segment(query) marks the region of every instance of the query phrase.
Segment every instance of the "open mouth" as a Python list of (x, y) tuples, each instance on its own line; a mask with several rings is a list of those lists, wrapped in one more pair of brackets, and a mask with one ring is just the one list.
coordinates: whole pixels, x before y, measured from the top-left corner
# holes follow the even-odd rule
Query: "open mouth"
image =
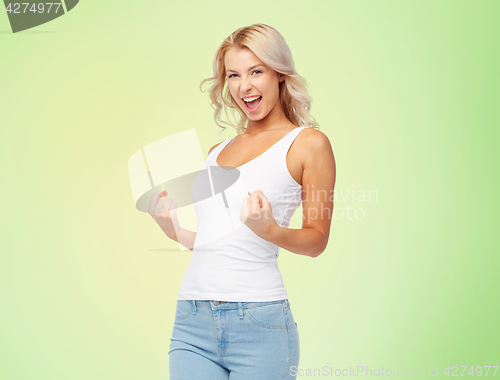
[(259, 97), (259, 98), (255, 100), (250, 102), (246, 102), (244, 101), (246, 107), (248, 111), (255, 111), (259, 106), (261, 102), (262, 98), (262, 96)]

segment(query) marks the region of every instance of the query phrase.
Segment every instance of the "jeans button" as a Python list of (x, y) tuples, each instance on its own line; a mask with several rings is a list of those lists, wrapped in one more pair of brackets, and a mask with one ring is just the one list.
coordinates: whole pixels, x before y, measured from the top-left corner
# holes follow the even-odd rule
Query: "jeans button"
[(219, 303), (219, 301), (214, 301), (215, 302), (213, 302), (215, 306), (216, 304), (216, 307)]

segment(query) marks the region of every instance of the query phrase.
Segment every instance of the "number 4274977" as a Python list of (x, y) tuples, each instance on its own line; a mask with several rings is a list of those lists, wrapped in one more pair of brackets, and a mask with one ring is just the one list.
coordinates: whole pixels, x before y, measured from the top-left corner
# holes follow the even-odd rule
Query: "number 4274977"
[[(52, 13), (58, 13), (59, 9), (60, 9), (61, 3), (33, 3), (31, 7), (29, 7), (30, 3), (9, 3), (6, 8), (7, 13), (26, 13), (26, 11), (36, 13), (50, 13), (52, 9)], [(23, 5), (24, 9), (20, 6)]]
[[(468, 366), (452, 366), (451, 369), (451, 373), (450, 370), (450, 366), (448, 366), (443, 373), (449, 376), (464, 376), (464, 374), (480, 376), (482, 376), (483, 372), (483, 367), (484, 367), (486, 372), (485, 372), (484, 376), (488, 376), (488, 374), (493, 367), (494, 371), (490, 374), (493, 376), (495, 376), (499, 366), (478, 366), (475, 369), (472, 365), (469, 370), (469, 371), (466, 372)], [(460, 373), (459, 368), (463, 368), (460, 375)]]

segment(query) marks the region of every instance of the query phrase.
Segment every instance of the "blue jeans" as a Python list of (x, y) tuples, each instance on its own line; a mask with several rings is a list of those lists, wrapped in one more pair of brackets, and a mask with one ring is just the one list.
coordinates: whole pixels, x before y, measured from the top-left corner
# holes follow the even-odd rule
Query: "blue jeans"
[(298, 330), (291, 311), (289, 301), (285, 300), (262, 302), (226, 302), (210, 300), (178, 300), (169, 353), (169, 368), (170, 380), (274, 380), (295, 379), (299, 363), (300, 349)]

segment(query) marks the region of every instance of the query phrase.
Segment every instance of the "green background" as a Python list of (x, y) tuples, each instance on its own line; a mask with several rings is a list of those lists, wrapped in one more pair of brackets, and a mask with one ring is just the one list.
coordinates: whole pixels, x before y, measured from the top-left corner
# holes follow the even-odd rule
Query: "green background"
[[(168, 239), (149, 215), (134, 209), (126, 163), (132, 154), (145, 145), (175, 133), (196, 127), (205, 156), (213, 145), (236, 134), (231, 128), (219, 135), (207, 93), (199, 91), (199, 81), (212, 75), (212, 56), (222, 40), (239, 27), (261, 22), (277, 28), (290, 46), (298, 73), (305, 77), (313, 101), (311, 112), (331, 141), (337, 164), (335, 213), (328, 248), (316, 259), (281, 250), (279, 262), (301, 339), (300, 369), (365, 367), (398, 370), (421, 368), (426, 378), (428, 369), (439, 367), (440, 378), (446, 366), (500, 366), (498, 222), (499, 201), (498, 148), (499, 143), (499, 1), (147, 1), (81, 1), (70, 13), (39, 27), (13, 34), (6, 13), (0, 13), (0, 168), (1, 172), (0, 271), (0, 379), (31, 379), (167, 379), (169, 346), (178, 290), (192, 252), (171, 252), (179, 245)], [(290, 227), (299, 228), (298, 209)]]

